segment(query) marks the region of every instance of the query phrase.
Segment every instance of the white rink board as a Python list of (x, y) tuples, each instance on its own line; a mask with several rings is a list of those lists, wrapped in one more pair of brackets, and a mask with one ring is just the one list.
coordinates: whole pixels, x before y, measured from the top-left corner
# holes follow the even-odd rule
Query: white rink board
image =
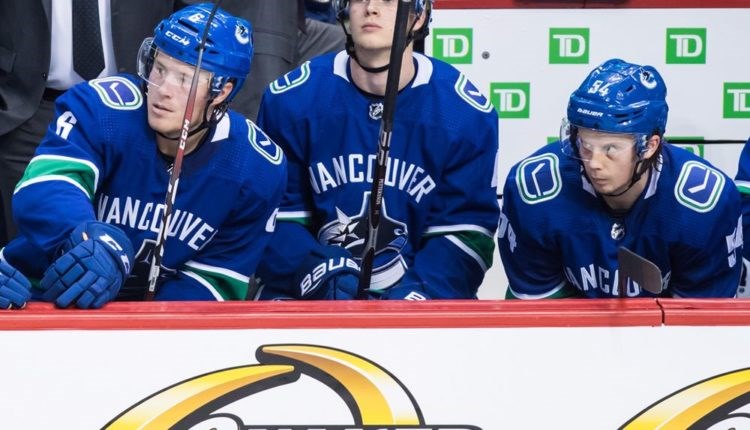
[[(502, 185), (511, 166), (547, 142), (548, 137), (556, 136), (567, 105), (569, 95), (595, 66), (610, 58), (618, 57), (630, 62), (654, 65), (667, 82), (670, 111), (666, 136), (740, 140), (750, 137), (750, 97), (738, 94), (735, 102), (743, 118), (724, 117), (724, 104), (725, 94), (724, 83), (743, 83), (750, 89), (750, 60), (744, 47), (750, 38), (750, 9), (459, 9), (439, 9), (439, 1), (431, 24), (432, 32), (426, 42), (426, 52), (439, 58), (450, 51), (435, 52), (437, 34), (446, 29), (471, 29), (469, 64), (455, 64), (489, 98), (491, 83), (528, 83), (528, 118), (500, 118), (500, 159), (498, 174)], [(551, 28), (588, 29), (587, 49), (588, 62), (584, 64), (551, 64)], [(667, 64), (668, 39), (667, 30), (676, 28), (705, 29), (706, 37), (700, 42), (705, 54), (705, 64)], [(706, 158), (729, 175), (735, 176), (741, 145), (707, 146), (702, 149)], [(497, 255), (480, 290), (480, 298), (502, 298), (507, 282)], [(451, 48), (456, 53), (466, 52), (466, 47), (459, 42)], [(695, 43), (686, 49), (697, 52)], [(576, 44), (573, 51), (582, 49)]]
[[(6, 347), (0, 357), (0, 367), (6, 370), (0, 393), (4, 428), (43, 429), (100, 429), (122, 412), (152, 394), (198, 375), (238, 366), (259, 364), (254, 352), (263, 345), (303, 343), (338, 349), (364, 358), (384, 368), (406, 388), (421, 411), (425, 425), (417, 428), (478, 428), (486, 430), (515, 429), (616, 429), (656, 401), (702, 380), (750, 366), (749, 327), (660, 327), (610, 328), (522, 328), (358, 329), (180, 330), (30, 331), (0, 332), (0, 340)], [(295, 382), (242, 397), (220, 411), (240, 417), (246, 428), (265, 428), (260, 425), (355, 424), (352, 414), (335, 391), (304, 374)], [(155, 415), (173, 405), (167, 400), (149, 412)], [(398, 390), (385, 391), (386, 399), (398, 399)], [(750, 428), (750, 418), (744, 418), (741, 428)], [(215, 427), (220, 430), (236, 427)]]

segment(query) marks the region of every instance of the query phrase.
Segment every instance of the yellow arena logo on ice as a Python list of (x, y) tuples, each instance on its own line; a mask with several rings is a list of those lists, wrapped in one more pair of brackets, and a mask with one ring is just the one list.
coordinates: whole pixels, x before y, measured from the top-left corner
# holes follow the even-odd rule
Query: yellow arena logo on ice
[(712, 377), (682, 389), (658, 401), (623, 425), (619, 430), (689, 430), (708, 429), (713, 430), (750, 429), (750, 367)]
[[(389, 372), (374, 362), (346, 351), (314, 345), (286, 344), (261, 346), (255, 351), (259, 364), (224, 369), (198, 376), (171, 386), (148, 397), (126, 410), (102, 428), (106, 430), (162, 430), (166, 429), (227, 430), (404, 430), (410, 429), (431, 430), (482, 430), (478, 427), (469, 425), (426, 425), (418, 404), (405, 386)], [(302, 374), (312, 377), (334, 390), (347, 406), (353, 419), (353, 424), (331, 425), (296, 425), (244, 423), (236, 414), (216, 411), (225, 406), (257, 393), (297, 381)], [(286, 404), (287, 415), (292, 415), (295, 411)]]

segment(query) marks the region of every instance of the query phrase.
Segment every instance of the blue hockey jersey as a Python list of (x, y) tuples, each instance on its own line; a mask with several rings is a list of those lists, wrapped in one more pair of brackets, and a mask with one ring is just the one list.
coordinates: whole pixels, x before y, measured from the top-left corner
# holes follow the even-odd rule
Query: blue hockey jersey
[[(44, 270), (58, 255), (58, 249), (73, 229), (84, 221), (96, 219), (117, 226), (127, 234), (136, 253), (136, 264), (131, 277), (120, 292), (119, 299), (140, 300), (143, 296), (155, 243), (161, 224), (172, 161), (158, 152), (154, 132), (148, 126), (147, 109), (138, 77), (123, 75), (94, 80), (75, 86), (56, 101), (56, 115), (15, 191), (13, 203), (15, 216), (21, 235), (4, 249), (3, 255), (9, 262), (31, 278), (40, 278)], [(163, 255), (161, 276), (156, 299), (163, 297), (190, 299), (189, 290), (207, 289), (216, 300), (245, 299), (249, 277), (253, 272), (273, 230), (275, 214), (286, 184), (286, 162), (280, 149), (267, 138), (259, 128), (233, 111), (228, 111), (195, 150), (185, 155)]]
[[(619, 297), (617, 249), (623, 246), (656, 264), (662, 272), (663, 295), (677, 297), (731, 297), (736, 294), (740, 273), (742, 247), (739, 196), (729, 177), (704, 160), (680, 148), (664, 143), (656, 168), (651, 170), (647, 186), (629, 211), (620, 216), (612, 214), (583, 174), (580, 162), (563, 154), (558, 143), (544, 147), (512, 167), (505, 184), (498, 246), (509, 282), (508, 297), (528, 299), (577, 295), (588, 297)], [(626, 297), (651, 296), (636, 283), (627, 280)]]
[[(750, 238), (750, 139), (745, 144), (741, 153), (737, 172), (735, 180), (736, 185), (742, 197), (743, 227), (743, 236), (745, 239)], [(749, 286), (750, 274), (748, 269), (750, 266), (750, 246), (745, 246), (743, 250), (745, 262), (744, 278), (742, 280), (742, 284), (737, 296), (750, 297), (750, 284)]]
[[(499, 213), (495, 175), (498, 146), (498, 117), (489, 101), (461, 74), (451, 65), (414, 53), (415, 77), (398, 95), (395, 114), (371, 288), (382, 292), (400, 281), (418, 284), (431, 298), (473, 298), (491, 262)], [(351, 81), (348, 55), (344, 51), (316, 58), (270, 84), (264, 95), (259, 114), (258, 123), (284, 151), (289, 160), (289, 183), (279, 212), (277, 229), (258, 273), (265, 285), (278, 289), (290, 288), (301, 263), (313, 248), (321, 244), (344, 246), (358, 260), (362, 255), (367, 234), (368, 197), (371, 191), (384, 98), (362, 92)]]

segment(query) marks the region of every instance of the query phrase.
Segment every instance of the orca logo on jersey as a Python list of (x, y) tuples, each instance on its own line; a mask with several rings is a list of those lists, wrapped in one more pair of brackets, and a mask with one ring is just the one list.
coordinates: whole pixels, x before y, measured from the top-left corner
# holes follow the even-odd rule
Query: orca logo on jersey
[[(384, 289), (396, 283), (406, 271), (407, 266), (401, 255), (402, 250), (408, 242), (408, 229), (406, 224), (389, 216), (386, 201), (384, 198), (381, 214), (381, 218), (377, 236), (378, 249), (375, 254), (371, 288), (376, 289)], [(364, 192), (359, 212), (355, 215), (349, 215), (337, 207), (337, 219), (326, 224), (319, 230), (318, 237), (319, 241), (326, 245), (335, 245), (342, 246), (358, 259), (362, 255), (367, 234), (367, 219), (370, 192)]]
[[(390, 372), (371, 360), (344, 350), (309, 344), (260, 345), (255, 355), (259, 363), (218, 370), (191, 378), (154, 393), (126, 410), (104, 426), (103, 430), (130, 429), (152, 430), (173, 429), (229, 429), (278, 430), (282, 429), (351, 430), (442, 430), (482, 430), (474, 425), (444, 425), (426, 424), (420, 407), (405, 385)], [(248, 421), (276, 415), (284, 418), (264, 418), (270, 420), (281, 419), (304, 423), (304, 418), (287, 396), (280, 397), (282, 403), (278, 407), (252, 408), (238, 406), (239, 400), (245, 405), (252, 405), (252, 395), (297, 382), (287, 388), (302, 391), (303, 399), (326, 399), (315, 391), (321, 384), (305, 385), (305, 380), (299, 381), (302, 374), (330, 388), (345, 405), (333, 404), (325, 409), (327, 419), (341, 419), (349, 423), (338, 425), (303, 424), (283, 425), (276, 423), (248, 425)]]
[(750, 415), (747, 411), (750, 406), (750, 367), (711, 377), (682, 389), (656, 402), (625, 423), (619, 430), (649, 430), (658, 428), (664, 430), (703, 429), (750, 429)]
[[(136, 277), (140, 279), (147, 279), (148, 273), (155, 252), (156, 244), (156, 239), (144, 239), (134, 257), (134, 266), (130, 277)], [(175, 274), (178, 270), (167, 267), (162, 264), (160, 272), (160, 278), (166, 278)]]

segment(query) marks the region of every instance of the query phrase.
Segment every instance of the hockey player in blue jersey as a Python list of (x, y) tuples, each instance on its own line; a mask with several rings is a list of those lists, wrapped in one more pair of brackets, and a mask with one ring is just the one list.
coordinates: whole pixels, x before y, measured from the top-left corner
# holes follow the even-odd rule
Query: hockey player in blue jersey
[[(348, 36), (348, 50), (316, 58), (270, 84), (262, 100), (258, 123), (284, 151), (289, 161), (289, 182), (280, 209), (276, 231), (258, 269), (261, 298), (330, 299), (351, 299), (356, 296), (359, 272), (358, 267), (367, 234), (368, 197), (371, 191), (397, 2), (376, 0), (335, 1), (336, 12)], [(403, 56), (383, 203), (369, 296), (387, 299), (425, 299), (474, 298), (491, 262), (499, 213), (496, 194), (495, 162), (498, 149), (498, 118), (490, 103), (461, 73), (447, 64), (414, 52), (410, 40), (427, 32), (432, 2), (414, 0), (409, 19), (409, 42)]]
[[(544, 147), (515, 165), (511, 170), (505, 183), (498, 246), (509, 284), (506, 298), (534, 299), (578, 296), (594, 298), (619, 297), (617, 248), (623, 246), (656, 264), (662, 273), (662, 297), (733, 297), (736, 293), (740, 274), (742, 243), (739, 196), (729, 177), (704, 160), (663, 140), (667, 119), (666, 86), (661, 76), (654, 68), (612, 59), (595, 68), (571, 95), (559, 143)], [(654, 296), (628, 278), (622, 292), (625, 297)]]
[[(743, 237), (746, 238), (750, 237), (750, 139), (745, 144), (741, 153), (739, 163), (738, 170), (735, 180), (736, 185), (741, 195), (742, 202), (743, 222)], [(738, 292), (738, 297), (750, 297), (750, 266), (750, 245), (743, 248), (744, 259), (743, 257), (743, 274)]]
[[(141, 300), (144, 296), (146, 279), (165, 205), (165, 197), (202, 36), (213, 5), (203, 4), (184, 8), (161, 22), (155, 29), (154, 37), (145, 39), (138, 57), (140, 77), (120, 75), (79, 84), (57, 100), (55, 118), (14, 193), (14, 213), (22, 234), (2, 251), (0, 270), (0, 307), (22, 307), (30, 294), (63, 307), (97, 308), (112, 300)], [(258, 127), (226, 107), (242, 85), (250, 69), (253, 48), (250, 24), (219, 9), (212, 21), (199, 73), (194, 113), (188, 135), (179, 186), (165, 244), (156, 300), (245, 300), (250, 277), (273, 230), (275, 214), (286, 184), (286, 163), (281, 151)]]

